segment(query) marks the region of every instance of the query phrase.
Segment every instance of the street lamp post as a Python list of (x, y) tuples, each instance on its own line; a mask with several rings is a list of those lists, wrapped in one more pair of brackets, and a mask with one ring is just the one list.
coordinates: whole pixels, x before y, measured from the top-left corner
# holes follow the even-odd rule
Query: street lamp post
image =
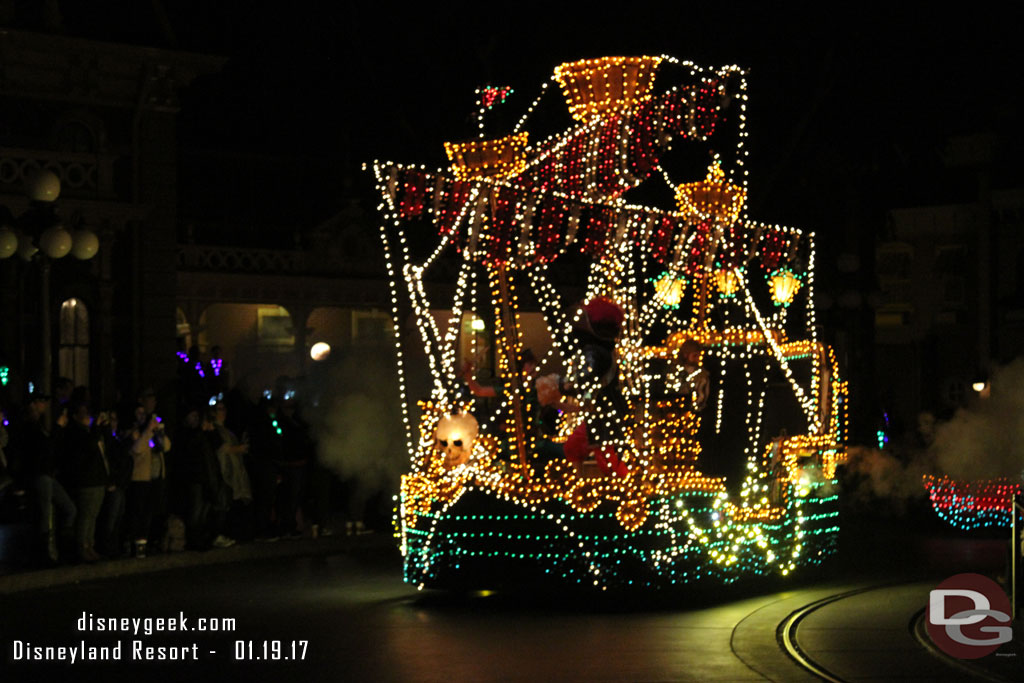
[(100, 241), (90, 229), (79, 229), (72, 235), (61, 222), (57, 210), (56, 202), (60, 193), (60, 180), (54, 172), (47, 169), (36, 172), (27, 181), (26, 190), (29, 200), (29, 209), (16, 219), (9, 210), (2, 211), (6, 219), (0, 227), (0, 259), (6, 259), (16, 253), (26, 262), (38, 262), (40, 269), (40, 318), (41, 342), (40, 348), (42, 363), (39, 379), (42, 390), (48, 393), (52, 390), (52, 329), (50, 305), (50, 278), (52, 261), (70, 254), (80, 260), (88, 260), (96, 255)]

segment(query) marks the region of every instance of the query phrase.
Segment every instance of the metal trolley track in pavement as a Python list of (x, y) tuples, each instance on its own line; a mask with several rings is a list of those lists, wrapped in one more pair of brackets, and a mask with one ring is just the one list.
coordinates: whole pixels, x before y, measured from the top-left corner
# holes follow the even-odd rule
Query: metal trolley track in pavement
[[(834, 683), (845, 683), (846, 679), (842, 678), (814, 659), (799, 645), (798, 630), (804, 619), (821, 608), (847, 598), (870, 591), (891, 587), (898, 583), (887, 583), (855, 589), (829, 596), (808, 604), (789, 615), (777, 628), (777, 639), (781, 647), (800, 666), (821, 679)], [(999, 682), (1008, 680), (993, 673), (967, 666), (962, 662), (939, 651), (928, 639), (924, 627), (924, 609), (915, 613), (909, 623), (908, 628), (912, 635), (925, 650), (948, 665), (963, 672), (976, 679)]]
[(883, 586), (872, 586), (848, 591), (827, 597), (811, 603), (797, 610), (787, 617), (779, 626), (777, 630), (777, 638), (780, 645), (800, 666), (826, 681), (834, 683), (845, 683), (845, 679), (839, 677), (814, 660), (799, 646), (797, 638), (797, 630), (801, 622), (813, 612), (825, 606), (854, 595), (876, 589)]

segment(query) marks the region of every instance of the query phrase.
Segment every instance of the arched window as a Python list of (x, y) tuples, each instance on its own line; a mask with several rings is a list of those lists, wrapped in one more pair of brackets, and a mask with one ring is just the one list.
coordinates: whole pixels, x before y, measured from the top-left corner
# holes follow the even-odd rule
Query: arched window
[(71, 298), (63, 302), (61, 306), (59, 329), (60, 335), (59, 358), (59, 367), (60, 375), (72, 379), (76, 387), (89, 384), (89, 320), (87, 307), (84, 302), (76, 298)]
[(185, 348), (190, 347), (193, 343), (191, 327), (184, 311), (179, 306), (176, 310), (176, 338), (184, 340)]

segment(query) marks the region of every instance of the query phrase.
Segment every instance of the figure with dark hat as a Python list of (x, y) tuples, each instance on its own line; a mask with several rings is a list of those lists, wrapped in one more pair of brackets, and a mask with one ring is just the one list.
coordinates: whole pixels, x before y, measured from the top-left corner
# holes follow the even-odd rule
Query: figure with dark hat
[(614, 354), (616, 341), (620, 333), (624, 318), (623, 310), (614, 301), (598, 296), (580, 307), (573, 329), (577, 350), (572, 366), (572, 373), (559, 381), (559, 391), (565, 396), (571, 396), (592, 407), (588, 412), (589, 422), (579, 427), (565, 444), (565, 452), (568, 459), (579, 461), (593, 453), (604, 471), (623, 475), (626, 469), (613, 451), (603, 445), (625, 438), (624, 420), (628, 414), (628, 407), (620, 387), (618, 367)]

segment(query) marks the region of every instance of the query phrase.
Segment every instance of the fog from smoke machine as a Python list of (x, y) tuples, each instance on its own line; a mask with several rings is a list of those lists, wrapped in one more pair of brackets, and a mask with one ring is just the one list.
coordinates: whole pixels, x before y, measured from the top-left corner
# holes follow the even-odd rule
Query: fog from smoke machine
[(364, 494), (397, 491), (397, 480), (407, 466), (393, 349), (386, 348), (357, 348), (331, 354), (332, 364), (325, 366), (317, 380), (320, 408), (316, 420), (321, 462), (341, 478), (359, 486)]
[(959, 409), (950, 420), (933, 424), (919, 416), (916, 439), (894, 439), (892, 447), (881, 450), (871, 447), (850, 445), (847, 469), (853, 475), (848, 482), (848, 491), (857, 501), (873, 497), (887, 499), (898, 506), (905, 500), (926, 496), (922, 478), (924, 474), (946, 475), (956, 480), (973, 481), (1004, 477), (1020, 482), (1024, 463), (1024, 357), (992, 372), (988, 397), (972, 394), (967, 406)]
[(988, 479), (996, 477), (1019, 478), (1024, 467), (1024, 358), (1018, 358), (1008, 365), (993, 371), (990, 382), (991, 389), (989, 398), (975, 397), (967, 408), (959, 409), (951, 420), (937, 425), (935, 439), (931, 449), (940, 472), (956, 479)]

